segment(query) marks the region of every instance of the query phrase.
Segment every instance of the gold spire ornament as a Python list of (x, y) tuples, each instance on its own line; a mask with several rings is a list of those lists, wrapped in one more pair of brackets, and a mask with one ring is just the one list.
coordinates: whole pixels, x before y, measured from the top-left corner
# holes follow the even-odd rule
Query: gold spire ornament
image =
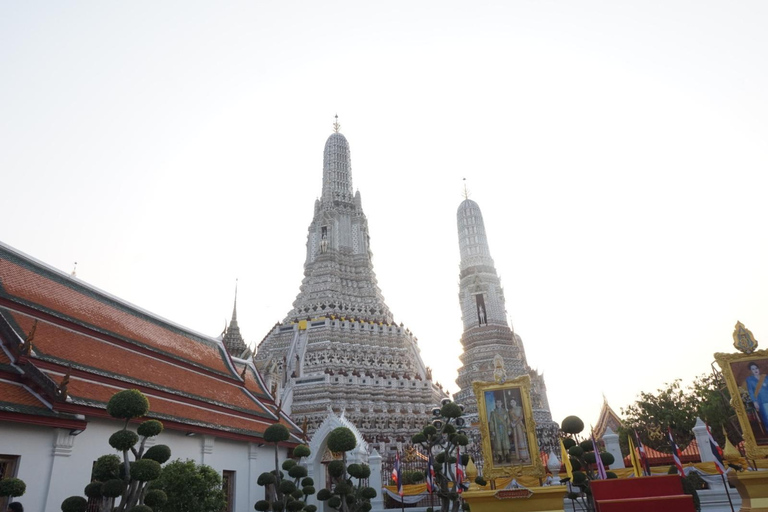
[(734, 346), (736, 349), (746, 354), (751, 354), (757, 349), (758, 343), (751, 331), (744, 326), (740, 321), (737, 321), (733, 332)]
[(338, 121), (338, 116), (336, 113), (335, 117), (335, 121), (333, 125), (334, 131), (335, 133), (339, 133), (340, 127), (340, 125)]

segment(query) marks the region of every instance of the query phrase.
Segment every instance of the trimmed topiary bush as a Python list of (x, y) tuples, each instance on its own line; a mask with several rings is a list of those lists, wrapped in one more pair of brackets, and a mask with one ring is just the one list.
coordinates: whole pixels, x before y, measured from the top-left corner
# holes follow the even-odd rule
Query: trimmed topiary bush
[(306, 467), (298, 465), (296, 465), (288, 470), (288, 475), (292, 478), (299, 479), (307, 476), (308, 472)]
[(121, 496), (125, 488), (124, 480), (116, 479), (111, 479), (101, 484), (100, 493), (105, 497), (111, 498), (115, 498)]
[(294, 448), (293, 452), (293, 456), (298, 458), (305, 457), (309, 456), (311, 452), (310, 451), (309, 447), (305, 445), (299, 445)]
[(169, 447), (165, 445), (156, 445), (149, 448), (143, 456), (142, 459), (148, 459), (153, 460), (161, 464), (163, 464), (169, 460), (171, 456), (171, 451)]
[(577, 434), (581, 433), (584, 429), (584, 423), (579, 417), (575, 416), (567, 416), (561, 423), (561, 430), (568, 434)]
[(160, 434), (163, 430), (163, 425), (160, 421), (156, 420), (146, 420), (140, 424), (137, 430), (138, 435), (146, 437), (154, 437)]
[(164, 504), (169, 500), (166, 493), (160, 489), (153, 489), (148, 491), (144, 499), (144, 503), (149, 506), (153, 508), (153, 509)]
[(161, 467), (159, 463), (150, 459), (141, 459), (136, 461), (135, 461), (131, 467), (131, 475), (132, 479), (142, 482), (152, 481), (160, 477)]
[(101, 489), (103, 484), (100, 482), (92, 482), (86, 486), (84, 490), (84, 494), (90, 499), (98, 499), (102, 498), (102, 494)]
[(85, 498), (78, 496), (74, 496), (67, 498), (62, 502), (61, 507), (62, 512), (85, 512), (87, 508), (87, 501)]
[(128, 512), (153, 512), (152, 508), (146, 505), (136, 505), (132, 507), (131, 507)]
[(107, 405), (107, 412), (114, 418), (129, 420), (135, 418), (145, 416), (149, 410), (149, 401), (140, 391), (133, 389), (119, 392), (112, 396)]
[(288, 429), (283, 425), (278, 423), (270, 426), (265, 430), (264, 435), (264, 440), (269, 443), (277, 443), (287, 441), (290, 437), (290, 433)]
[(18, 497), (23, 495), (26, 490), (26, 486), (25, 482), (20, 479), (11, 477), (13, 478), (7, 478), (0, 480), (0, 496)]
[[(149, 401), (139, 390), (126, 390), (113, 394), (107, 405), (107, 412), (116, 419), (126, 420), (124, 428), (111, 435), (108, 441), (111, 447), (123, 453), (123, 458), (113, 454), (101, 456), (95, 463), (92, 472), (94, 481), (86, 487), (86, 495), (93, 499), (102, 499), (99, 509), (120, 512), (152, 510), (148, 505), (139, 505), (142, 496), (147, 495), (147, 483), (160, 475), (162, 464), (170, 458), (170, 449), (164, 445), (158, 445), (145, 451), (145, 443), (148, 438), (158, 435), (163, 429), (162, 422), (155, 420), (146, 420), (139, 425), (137, 433), (127, 429), (129, 420), (147, 415), (149, 408)], [(76, 512), (87, 507), (76, 497), (71, 497), (61, 503), (62, 510)], [(114, 503), (117, 498), (121, 498), (118, 506)], [(130, 455), (134, 456), (135, 460), (130, 460)]]
[(127, 430), (119, 430), (110, 436), (109, 441), (110, 446), (119, 451), (128, 451), (139, 441), (139, 437), (135, 432)]
[(339, 460), (334, 460), (329, 463), (327, 467), (328, 472), (330, 476), (336, 478), (341, 477), (344, 473), (345, 466), (343, 461)]
[(95, 480), (103, 482), (115, 478), (119, 477), (121, 465), (121, 459), (116, 455), (109, 454), (99, 457), (94, 465), (93, 472), (93, 476)]
[(357, 442), (353, 433), (348, 427), (337, 427), (329, 434), (327, 442), (328, 447), (332, 452), (343, 453), (354, 449), (357, 444)]

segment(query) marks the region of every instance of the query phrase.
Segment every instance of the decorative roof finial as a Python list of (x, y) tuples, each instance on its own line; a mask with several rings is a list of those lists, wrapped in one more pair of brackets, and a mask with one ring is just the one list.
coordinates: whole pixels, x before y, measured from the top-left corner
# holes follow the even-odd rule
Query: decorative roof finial
[(71, 277), (77, 277), (76, 271), (77, 269), (77, 262), (74, 262), (74, 267), (71, 273)]
[(234, 298), (233, 317), (232, 315), (233, 320), (236, 320), (236, 311), (237, 303), (238, 283), (238, 278), (236, 278), (236, 285)]
[(469, 196), (468, 190), (466, 184), (466, 178), (463, 178), (464, 186), (463, 185), (464, 189), (463, 196), (464, 194), (464, 199), (467, 200)]
[(334, 131), (335, 133), (339, 133), (340, 127), (340, 125), (338, 121), (338, 114), (336, 114), (335, 117), (335, 121), (333, 125)]

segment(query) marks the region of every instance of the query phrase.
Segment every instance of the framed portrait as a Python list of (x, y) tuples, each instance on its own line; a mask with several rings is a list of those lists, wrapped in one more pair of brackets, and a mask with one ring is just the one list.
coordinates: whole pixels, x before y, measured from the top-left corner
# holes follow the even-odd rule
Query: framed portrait
[(716, 353), (715, 358), (723, 373), (731, 398), (731, 404), (735, 409), (743, 434), (747, 456), (754, 459), (768, 457), (768, 349), (749, 354), (737, 353), (732, 354)]
[(530, 397), (530, 377), (525, 375), (504, 383), (490, 382), (473, 382), (473, 389), (477, 399), (483, 456), (483, 477), (488, 478), (527, 475), (542, 477), (545, 473), (539, 452)]

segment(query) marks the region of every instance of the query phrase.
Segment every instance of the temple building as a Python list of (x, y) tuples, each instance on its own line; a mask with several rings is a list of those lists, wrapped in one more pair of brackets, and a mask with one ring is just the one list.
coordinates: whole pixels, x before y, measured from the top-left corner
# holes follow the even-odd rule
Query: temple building
[(460, 256), (459, 296), (464, 330), (461, 340), (463, 352), (460, 358), (462, 365), (459, 369), (456, 382), (460, 389), (454, 397), (456, 401), (465, 405), (465, 413), (470, 421), (477, 422), (478, 407), (472, 386), (473, 381), (492, 382), (496, 380), (510, 380), (522, 375), (529, 375), (531, 380), (531, 400), (540, 448), (550, 451), (550, 438), (558, 425), (552, 421), (543, 376), (529, 367), (521, 337), (511, 329), (507, 319), (504, 293), (491, 256), (481, 211), (477, 203), (467, 198), (459, 206), (457, 216)]
[(396, 443), (409, 440), (411, 435), (422, 427), (432, 408), (446, 395), (432, 379), (431, 372), (423, 363), (415, 336), (401, 324), (396, 324), (378, 286), (374, 271), (367, 220), (363, 211), (360, 192), (353, 191), (349, 143), (340, 132), (338, 122), (325, 144), (323, 160), (322, 193), (315, 203), (313, 218), (308, 230), (303, 280), (291, 310), (258, 345), (254, 362), (283, 408), (297, 423), (306, 425), (308, 432), (313, 433), (331, 412), (341, 414), (355, 424), (366, 440), (381, 450)]
[(243, 359), (249, 359), (252, 354), (241, 334), (237, 319), (237, 287), (235, 293), (235, 297), (233, 311), (231, 319), (228, 325), (222, 333), (222, 343), (232, 357)]
[[(210, 466), (223, 476), (229, 511), (250, 509), (263, 494), (254, 483), (260, 474), (273, 468), (274, 449), (263, 438), (268, 426), (280, 422), (288, 427), (293, 437), (279, 450), (283, 453), (303, 440), (300, 428), (279, 410), (252, 361), (229, 356), (221, 340), (199, 334), (133, 305), (0, 243), (0, 477), (18, 477), (27, 483), (27, 491), (21, 499), (28, 510), (47, 511), (58, 510), (65, 497), (82, 494), (84, 486), (90, 482), (95, 459), (116, 451), (108, 445), (110, 436), (126, 424), (109, 416), (105, 406), (113, 394), (124, 389), (139, 389), (149, 400), (150, 408), (146, 418), (161, 420), (165, 428), (157, 438), (150, 438), (147, 446), (157, 443), (170, 446), (173, 459), (190, 459)], [(0, 510), (5, 510), (5, 499), (0, 496)]]

